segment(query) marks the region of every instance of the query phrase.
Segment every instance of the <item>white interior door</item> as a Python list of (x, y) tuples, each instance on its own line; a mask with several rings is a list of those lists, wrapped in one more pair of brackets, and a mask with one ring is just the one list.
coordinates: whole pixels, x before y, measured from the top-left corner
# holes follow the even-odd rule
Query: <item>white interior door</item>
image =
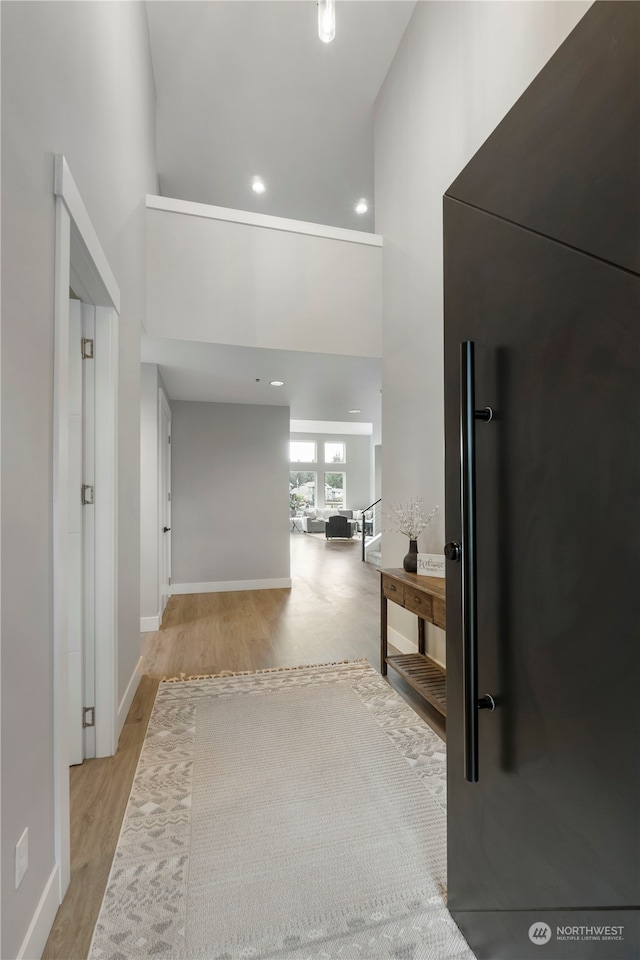
[(163, 392), (161, 389), (158, 394), (159, 430), (158, 434), (159, 442), (158, 460), (159, 476), (159, 558), (160, 614), (161, 619), (171, 592), (171, 433), (171, 410)]
[[(88, 493), (82, 508), (83, 530), (83, 625), (82, 648), (83, 672), (83, 706), (90, 708), (87, 724), (83, 726), (84, 748), (84, 758), (92, 758), (96, 756), (95, 706), (96, 702), (96, 639), (95, 606), (96, 583), (95, 578), (95, 511), (94, 507), (95, 473), (95, 364), (93, 359), (88, 358), (82, 361), (83, 415), (83, 487)], [(94, 306), (82, 304), (82, 330), (83, 342), (91, 345), (87, 352), (93, 356), (96, 339), (96, 311)]]
[(68, 575), (67, 585), (68, 627), (69, 715), (69, 764), (80, 764), (84, 757), (82, 716), (83, 702), (83, 664), (82, 655), (83, 609), (82, 571), (83, 559), (83, 523), (81, 497), (83, 462), (83, 401), (81, 344), (82, 336), (82, 303), (77, 300), (70, 300), (69, 305), (68, 411)]
[(93, 713), (84, 709), (95, 706), (95, 525), (93, 504), (95, 450), (94, 433), (95, 380), (92, 358), (83, 359), (83, 353), (92, 354), (95, 330), (95, 308), (70, 299), (69, 306), (69, 359), (68, 424), (69, 439), (68, 492), (68, 623), (70, 764), (80, 764), (85, 758), (95, 756), (95, 732)]

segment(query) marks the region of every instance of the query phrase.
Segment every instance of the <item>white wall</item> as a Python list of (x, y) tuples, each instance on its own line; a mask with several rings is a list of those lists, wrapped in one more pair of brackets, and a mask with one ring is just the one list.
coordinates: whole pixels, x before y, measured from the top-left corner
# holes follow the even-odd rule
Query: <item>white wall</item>
[[(139, 657), (139, 327), (145, 311), (144, 195), (155, 188), (154, 133), (155, 101), (144, 6), (138, 3), (15, 2), (2, 4), (2, 733), (2, 958), (16, 957), (54, 866), (52, 579), (52, 447), (54, 239), (53, 154), (65, 154), (122, 294), (119, 367), (119, 469), (118, 674), (119, 698), (124, 693)], [(14, 845), (27, 825), (29, 829), (29, 867), (18, 891), (13, 890)]]
[(158, 463), (159, 449), (158, 441), (159, 425), (159, 390), (163, 392), (170, 407), (171, 403), (157, 365), (142, 363), (141, 369), (140, 440), (140, 618), (157, 618), (159, 614), (160, 598), (159, 568), (160, 530), (159, 517)]
[(290, 585), (288, 463), (289, 407), (178, 401), (173, 400), (172, 405), (172, 586), (178, 592), (200, 592), (196, 584), (208, 584), (203, 589), (240, 589)]
[[(342, 472), (346, 474), (345, 480), (346, 492), (345, 509), (365, 509), (372, 501), (372, 439), (370, 435), (356, 435), (305, 433), (291, 433), (290, 440), (296, 442), (312, 442), (316, 444), (317, 452), (317, 463), (290, 463), (290, 470), (298, 472), (315, 472), (317, 476), (317, 506), (325, 506), (324, 496), (323, 473), (328, 472)], [(345, 444), (345, 463), (324, 463), (324, 446), (326, 442), (340, 442)]]
[[(381, 350), (381, 246), (211, 218), (206, 212), (217, 209), (198, 204), (183, 205), (203, 212), (202, 216), (152, 209), (147, 210), (148, 276), (147, 332), (154, 336), (257, 347), (377, 357)], [(346, 235), (358, 236), (355, 231), (342, 231)], [(279, 218), (262, 218), (275, 223)]]
[[(418, 3), (375, 105), (376, 231), (383, 235), (383, 421), (384, 448), (382, 486), (386, 503), (422, 495), (426, 506), (440, 505), (440, 514), (418, 543), (424, 552), (441, 552), (444, 541), (442, 223), (442, 194), (590, 6), (590, 2), (578, 2), (496, 2)], [(398, 566), (407, 549), (406, 537), (387, 533), (383, 539), (383, 566)], [(415, 642), (417, 620), (396, 607), (390, 613), (391, 628)], [(429, 650), (439, 659), (444, 660), (444, 635), (433, 627), (428, 636)]]

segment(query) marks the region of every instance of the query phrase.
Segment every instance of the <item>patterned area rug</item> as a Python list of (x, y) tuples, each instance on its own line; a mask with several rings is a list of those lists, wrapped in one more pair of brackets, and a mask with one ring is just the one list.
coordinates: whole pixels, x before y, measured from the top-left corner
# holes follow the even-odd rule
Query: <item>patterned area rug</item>
[(91, 949), (91, 960), (129, 960), (160, 956), (176, 960), (350, 960), (356, 958), (411, 960), (474, 960), (471, 951), (446, 910), (445, 789), (445, 745), (366, 661), (160, 684)]

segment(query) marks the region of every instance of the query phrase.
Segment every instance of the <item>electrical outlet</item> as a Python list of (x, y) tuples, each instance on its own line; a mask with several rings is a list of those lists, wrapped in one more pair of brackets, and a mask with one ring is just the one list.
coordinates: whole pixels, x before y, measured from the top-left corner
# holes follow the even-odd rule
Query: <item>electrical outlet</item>
[(15, 849), (15, 889), (18, 889), (21, 882), (28, 867), (28, 828), (25, 829), (18, 842)]

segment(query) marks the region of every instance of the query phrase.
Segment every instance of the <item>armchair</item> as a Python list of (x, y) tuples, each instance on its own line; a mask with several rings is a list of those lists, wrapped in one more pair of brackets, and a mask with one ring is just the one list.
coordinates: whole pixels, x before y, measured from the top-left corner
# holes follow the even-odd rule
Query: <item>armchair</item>
[(341, 538), (352, 539), (352, 525), (346, 517), (338, 515), (329, 517), (326, 523), (326, 538)]

